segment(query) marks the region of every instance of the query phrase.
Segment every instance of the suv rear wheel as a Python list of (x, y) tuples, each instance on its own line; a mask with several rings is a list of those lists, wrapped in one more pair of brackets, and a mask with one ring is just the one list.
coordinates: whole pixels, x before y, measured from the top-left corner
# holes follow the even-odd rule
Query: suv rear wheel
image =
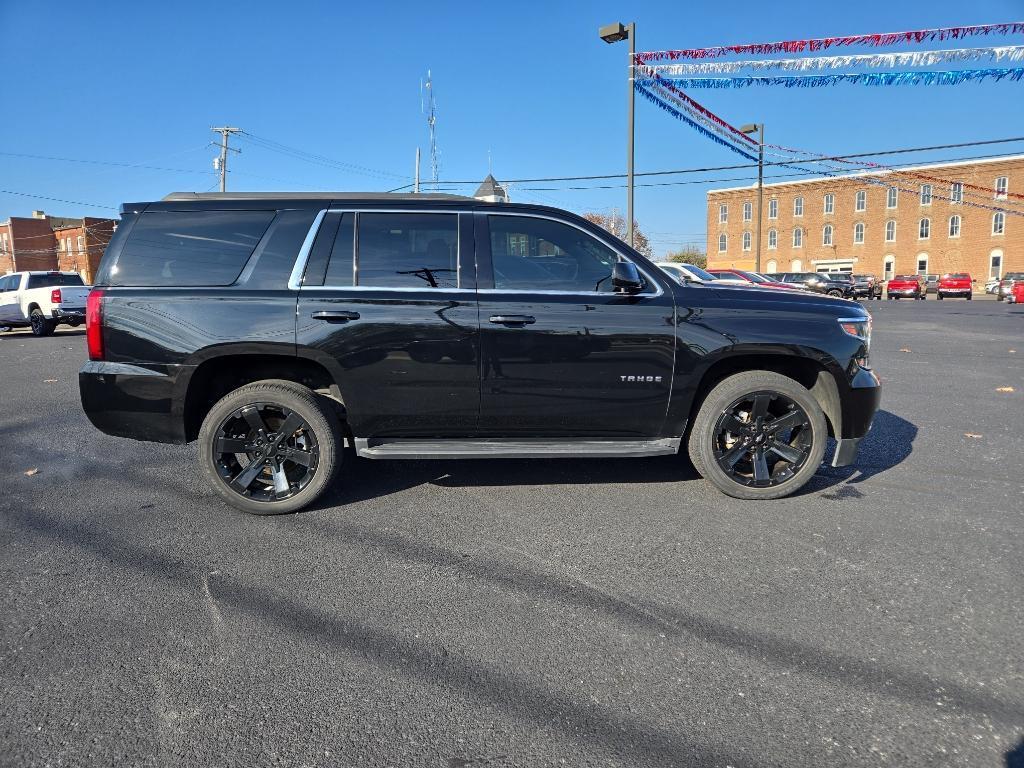
[(703, 402), (691, 429), (688, 446), (690, 458), (699, 474), (729, 496), (745, 499), (774, 499), (790, 495), (807, 483), (820, 466), (825, 450), (828, 432), (824, 413), (810, 392), (793, 379), (771, 371), (747, 371), (726, 378), (711, 390)]
[(343, 443), (341, 430), (333, 408), (308, 388), (286, 380), (263, 380), (242, 387), (228, 394), (214, 405), (204, 419), (198, 441), (200, 463), (215, 491), (229, 504), (250, 514), (269, 515), (294, 512), (316, 500), (332, 482), (341, 463)]

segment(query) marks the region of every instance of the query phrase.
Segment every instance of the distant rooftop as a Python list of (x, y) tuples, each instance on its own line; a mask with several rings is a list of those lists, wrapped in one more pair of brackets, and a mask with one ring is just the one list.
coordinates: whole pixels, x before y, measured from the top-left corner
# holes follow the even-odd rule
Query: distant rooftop
[(163, 201), (223, 200), (362, 200), (399, 201), (435, 200), (440, 201), (468, 201), (474, 199), (464, 196), (439, 193), (337, 192), (203, 192), (173, 192), (164, 197)]

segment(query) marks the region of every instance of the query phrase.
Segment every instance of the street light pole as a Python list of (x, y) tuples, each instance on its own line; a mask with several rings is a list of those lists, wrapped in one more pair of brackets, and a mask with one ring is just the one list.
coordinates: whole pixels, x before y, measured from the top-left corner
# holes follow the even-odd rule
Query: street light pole
[(607, 43), (611, 44), (628, 38), (630, 47), (628, 64), (627, 153), (627, 206), (626, 239), (630, 247), (634, 246), (634, 132), (635, 117), (634, 62), (636, 49), (635, 42), (635, 30), (636, 26), (634, 22), (624, 25), (619, 22), (599, 28), (599, 36)]
[(758, 132), (758, 187), (757, 210), (755, 272), (759, 273), (761, 269), (762, 239), (763, 184), (764, 146), (764, 124), (749, 124), (741, 127), (740, 131), (747, 134)]

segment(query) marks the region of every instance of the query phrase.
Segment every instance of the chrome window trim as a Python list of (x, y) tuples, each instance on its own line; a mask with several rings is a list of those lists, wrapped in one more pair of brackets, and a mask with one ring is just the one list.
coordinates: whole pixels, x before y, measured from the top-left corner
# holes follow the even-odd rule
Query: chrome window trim
[(327, 209), (321, 209), (314, 219), (298, 253), (287, 285), (288, 289), (298, 291), (301, 287), (301, 282), (312, 246), (323, 220), (327, 213)]
[[(635, 265), (638, 270), (655, 289), (655, 293), (626, 294), (631, 296), (648, 297), (655, 297), (663, 295), (664, 291), (659, 283), (641, 266), (605, 239), (572, 222), (556, 217), (529, 212), (509, 211), (479, 211), (486, 216), (506, 216), (543, 219), (573, 227), (603, 244), (611, 250), (620, 258)], [(492, 288), (494, 289), (478, 289), (478, 292), (497, 293), (531, 294), (564, 295), (609, 296), (618, 295), (613, 292), (587, 291), (535, 290)]]

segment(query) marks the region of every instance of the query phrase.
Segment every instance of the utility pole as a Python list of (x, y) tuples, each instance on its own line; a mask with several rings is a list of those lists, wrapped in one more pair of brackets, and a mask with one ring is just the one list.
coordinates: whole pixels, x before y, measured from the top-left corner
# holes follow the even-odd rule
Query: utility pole
[(222, 140), (219, 145), (221, 152), (218, 160), (215, 164), (215, 168), (220, 171), (220, 192), (226, 192), (227, 159), (229, 150), (239, 154), (241, 150), (228, 147), (228, 139), (231, 134), (243, 132), (241, 128), (223, 126), (225, 127), (212, 127), (211, 131), (222, 134)]
[(764, 146), (764, 123), (758, 124), (748, 124), (739, 128), (740, 132), (748, 135), (755, 132), (758, 134), (758, 185), (756, 239), (755, 272), (761, 272), (762, 236), (763, 186)]

